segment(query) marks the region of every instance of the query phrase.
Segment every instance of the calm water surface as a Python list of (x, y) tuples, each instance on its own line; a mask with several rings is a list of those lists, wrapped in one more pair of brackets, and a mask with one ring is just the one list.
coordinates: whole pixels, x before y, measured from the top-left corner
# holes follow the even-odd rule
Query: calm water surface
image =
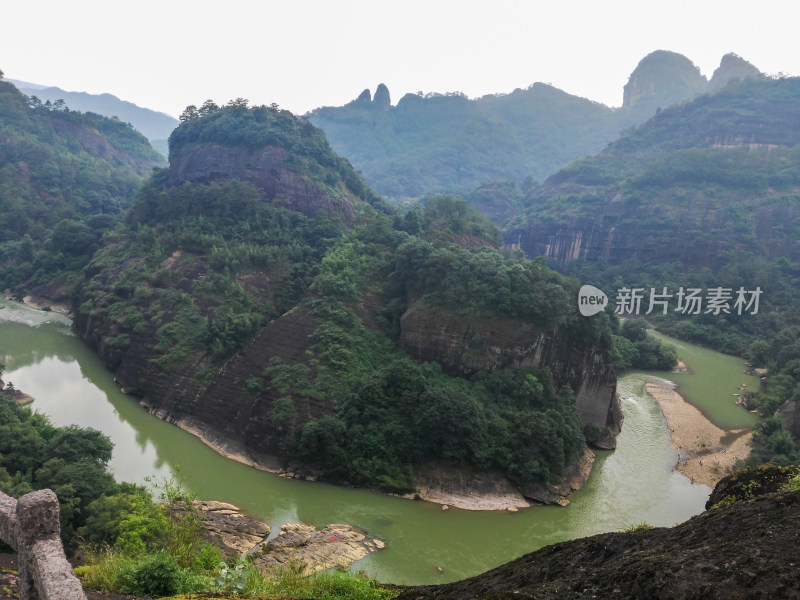
[[(6, 365), (5, 379), (37, 399), (31, 408), (48, 415), (55, 425), (74, 424), (98, 428), (116, 443), (110, 466), (118, 480), (142, 482), (146, 476), (168, 477), (178, 465), (180, 482), (203, 498), (228, 501), (269, 522), (274, 530), (287, 521), (302, 521), (318, 525), (334, 522), (350, 523), (387, 542), (387, 548), (354, 565), (384, 581), (411, 584), (445, 582), (472, 576), (551, 543), (643, 523), (664, 527), (681, 522), (702, 511), (710, 489), (672, 471), (677, 458), (669, 442), (668, 432), (658, 406), (644, 392), (644, 384), (653, 374), (633, 373), (620, 378), (619, 387), (625, 419), (616, 452), (600, 452), (591, 479), (567, 507), (538, 507), (514, 513), (441, 510), (440, 506), (323, 484), (285, 480), (222, 458), (194, 437), (145, 413), (133, 398), (122, 394), (98, 358), (69, 329), (69, 319), (0, 301), (0, 361)], [(695, 374), (687, 377), (702, 378), (704, 372), (695, 358)], [(743, 363), (725, 356), (740, 373)]]

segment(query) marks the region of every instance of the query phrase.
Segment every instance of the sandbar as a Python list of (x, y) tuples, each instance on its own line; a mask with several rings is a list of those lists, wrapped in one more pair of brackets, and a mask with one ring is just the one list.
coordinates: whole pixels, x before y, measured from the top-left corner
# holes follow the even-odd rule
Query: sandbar
[(678, 453), (678, 461), (675, 468), (691, 479), (693, 483), (705, 484), (713, 488), (720, 479), (727, 475), (737, 462), (747, 457), (751, 451), (750, 443), (753, 433), (749, 428), (726, 430), (717, 427), (698, 409), (688, 402), (667, 381), (650, 381), (645, 386), (647, 393), (656, 400), (665, 418), (672, 442)]

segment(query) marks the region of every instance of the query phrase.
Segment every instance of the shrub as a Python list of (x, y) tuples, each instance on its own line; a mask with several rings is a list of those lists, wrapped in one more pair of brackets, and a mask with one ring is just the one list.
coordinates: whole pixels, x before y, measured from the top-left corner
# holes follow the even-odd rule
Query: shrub
[(191, 591), (193, 580), (198, 578), (180, 567), (175, 559), (163, 550), (154, 554), (146, 556), (139, 561), (130, 563), (116, 573), (114, 581), (114, 588), (123, 593), (141, 596), (159, 597)]

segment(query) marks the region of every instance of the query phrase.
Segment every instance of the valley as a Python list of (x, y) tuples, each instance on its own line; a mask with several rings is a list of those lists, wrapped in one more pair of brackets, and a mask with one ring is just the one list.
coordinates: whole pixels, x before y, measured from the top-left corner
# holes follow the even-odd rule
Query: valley
[[(177, 123), (163, 120), (149, 139), (116, 116), (80, 112), (64, 102), (24, 95), (0, 74), (0, 421), (0, 490), (17, 498), (39, 487), (53, 488), (61, 502), (62, 541), (89, 585), (142, 597), (211, 590), (267, 589), (271, 575), (203, 536), (193, 500), (230, 502), (272, 529), (261, 560), (292, 573), (278, 547), (307, 544), (319, 530), (336, 543), (366, 536), (347, 578), (423, 587), (378, 593), (464, 599), (481, 591), (558, 595), (562, 585), (642, 597), (651, 564), (655, 579), (681, 569), (658, 552), (693, 557), (700, 546), (714, 549), (695, 563), (737, 593), (754, 583), (777, 594), (797, 591), (769, 547), (773, 514), (786, 523), (778, 544), (791, 562), (800, 456), (800, 132), (800, 78), (765, 75), (738, 55), (726, 54), (710, 79), (681, 54), (659, 50), (644, 57), (630, 76), (617, 109), (542, 84), (470, 100), (462, 93), (404, 95), (394, 106), (386, 84), (340, 107), (322, 107), (300, 117), (275, 104), (252, 105), (245, 98), (187, 106)], [(587, 548), (610, 560), (574, 577), (559, 574), (559, 564), (574, 564)], [(737, 544), (760, 549), (733, 571), (727, 539), (741, 529)], [(147, 587), (147, 570), (164, 568), (175, 575), (168, 587)], [(584, 284), (593, 289), (592, 314), (582, 312), (577, 299)], [(150, 143), (171, 128), (160, 155)], [(691, 597), (692, 584), (680, 581), (678, 597)], [(636, 303), (619, 300), (625, 292), (638, 294)], [(510, 589), (498, 580), (521, 577)], [(530, 570), (542, 556), (545, 571)], [(140, 108), (134, 118), (156, 118)], [(702, 576), (688, 568), (686, 582)]]
[[(48, 415), (55, 424), (96, 427), (116, 441), (110, 466), (117, 479), (144, 483), (146, 477), (167, 478), (177, 467), (179, 480), (202, 498), (231, 502), (279, 530), (282, 523), (298, 521), (320, 525), (335, 522), (350, 523), (387, 542), (385, 549), (356, 564), (381, 581), (410, 584), (453, 581), (477, 574), (547, 544), (624, 528), (641, 522), (669, 527), (701, 512), (711, 489), (703, 485), (692, 485), (686, 477), (672, 470), (677, 460), (660, 409), (642, 388), (649, 376), (633, 372), (620, 379), (619, 388), (625, 420), (615, 451), (599, 451), (590, 479), (566, 507), (540, 506), (514, 511), (441, 510), (441, 505), (385, 496), (375, 492), (278, 477), (223, 458), (193, 436), (145, 413), (134, 398), (122, 394), (112, 375), (69, 329), (67, 319), (9, 303), (0, 311), (0, 336), (15, 343), (5, 345), (6, 378), (35, 397), (34, 409)], [(740, 370), (743, 362), (694, 347), (699, 365), (693, 377), (724, 388), (727, 377), (725, 369)], [(701, 368), (706, 360), (719, 367)]]

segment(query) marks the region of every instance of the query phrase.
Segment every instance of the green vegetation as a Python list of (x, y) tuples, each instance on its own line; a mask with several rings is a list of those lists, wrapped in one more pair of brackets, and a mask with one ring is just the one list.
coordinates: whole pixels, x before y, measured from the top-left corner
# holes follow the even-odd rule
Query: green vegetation
[[(573, 319), (567, 300), (569, 284), (537, 262), (502, 257), (496, 249), (487, 246), (466, 249), (451, 243), (432, 243), (420, 239), (435, 233), (423, 227), (418, 238), (387, 227), (388, 219), (382, 227), (355, 228), (327, 255), (311, 289), (321, 296), (302, 305), (323, 323), (313, 335), (316, 378), (307, 369), (277, 364), (264, 371), (265, 379), (282, 398), (291, 393), (297, 406), (310, 397), (333, 396), (336, 408), (333, 414), (306, 422), (302, 427), (287, 428), (281, 446), (329, 479), (405, 491), (411, 487), (412, 468), (435, 458), (483, 469), (498, 468), (520, 483), (557, 481), (584, 445), (571, 388), (555, 386), (549, 371), (529, 370), (480, 372), (468, 378), (447, 376), (436, 363), (420, 364), (395, 348), (393, 341), (382, 332), (370, 331), (348, 307), (372, 287), (384, 300), (377, 311), (379, 321), (390, 335), (398, 335), (398, 317), (406, 311), (406, 297), (422, 295), (422, 306), (439, 307), (462, 318), (501, 317), (534, 323), (547, 330)], [(441, 221), (428, 218), (427, 212), (417, 221), (441, 228)], [(462, 202), (459, 210), (448, 214), (469, 214), (469, 207)], [(436, 214), (437, 199), (432, 199), (425, 210)]]
[(0, 490), (14, 498), (44, 487), (52, 489), (59, 498), (62, 537), (67, 546), (74, 545), (78, 530), (85, 525), (91, 514), (90, 504), (101, 496), (114, 490), (116, 486), (106, 467), (111, 457), (112, 445), (108, 438), (94, 430), (75, 427), (55, 428), (46, 418), (0, 395)]
[(401, 199), (448, 192), (467, 192), (488, 181), (503, 179), (523, 183), (526, 179), (541, 180), (574, 158), (600, 149), (617, 135), (620, 129), (631, 124), (624, 115), (598, 103), (570, 95), (548, 85), (537, 83), (523, 90), (471, 100), (459, 93), (443, 94), (407, 94), (393, 107), (377, 99), (371, 102), (368, 94), (342, 107), (317, 109), (308, 115), (309, 119), (324, 131), (335, 150), (349, 159), (379, 193), (390, 198)]
[[(142, 190), (124, 226), (110, 234), (87, 268), (90, 278), (81, 290), (79, 321), (104, 324), (104, 350), (111, 365), (123, 361), (129, 349), (148, 348), (150, 364), (160, 372), (190, 373), (198, 390), (209, 384), (224, 362), (244, 349), (264, 327), (297, 310), (312, 317), (316, 325), (308, 339), (293, 342), (305, 348), (304, 360), (285, 362), (274, 356), (264, 370), (246, 373), (237, 384), (253, 406), (245, 427), (257, 432), (259, 445), (330, 480), (397, 491), (410, 490), (414, 469), (434, 459), (480, 469), (499, 469), (521, 484), (556, 482), (585, 445), (572, 390), (545, 370), (481, 373), (459, 377), (444, 373), (439, 363), (419, 363), (399, 348), (400, 317), (410, 308), (409, 299), (418, 299), (417, 310), (433, 310), (460, 320), (497, 319), (534, 325), (544, 332), (561, 328), (579, 344), (595, 344), (607, 351), (611, 343), (604, 316), (583, 321), (569, 301), (578, 285), (548, 270), (543, 263), (499, 253), (497, 228), (462, 200), (450, 196), (432, 197), (405, 214), (390, 216), (344, 160), (334, 156), (318, 129), (274, 107), (247, 108), (243, 100), (220, 108), (207, 103), (198, 109), (189, 106), (170, 142), (173, 159), (185, 148), (205, 144), (253, 148), (272, 143), (288, 149), (286, 165), (315, 185), (343, 192), (356, 210), (356, 221), (350, 226), (321, 212), (312, 218), (293, 210), (291, 202), (272, 198), (252, 182), (232, 179), (169, 186), (167, 171), (156, 172)], [(468, 340), (471, 352), (481, 352), (480, 335)], [(331, 407), (321, 412), (310, 407), (322, 404)]]
[(113, 445), (108, 438), (95, 430), (73, 427), (54, 427), (43, 417), (0, 396), (0, 491), (15, 497), (45, 487), (52, 489), (60, 500), (62, 537), (69, 554), (79, 550), (87, 564), (76, 569), (86, 586), (108, 592), (130, 594), (145, 597), (160, 597), (183, 593), (211, 592), (308, 595), (320, 598), (362, 598), (366, 600), (391, 598), (394, 593), (383, 589), (374, 581), (355, 574), (339, 572), (303, 579), (299, 569), (265, 574), (257, 571), (245, 557), (227, 559), (217, 545), (205, 541), (202, 516), (192, 507), (194, 498), (171, 480), (153, 483), (150, 490), (127, 483), (116, 483), (106, 469)]
[(647, 322), (642, 319), (625, 320), (620, 326), (618, 319), (612, 319), (612, 324), (618, 324), (618, 335), (614, 334), (614, 365), (616, 370), (620, 372), (630, 368), (646, 370), (671, 370), (678, 362), (677, 352), (674, 346), (665, 344), (647, 335)]
[(45, 103), (24, 97), (12, 84), (0, 81), (0, 205), (0, 289), (17, 289), (18, 295), (24, 295), (24, 287), (49, 282), (65, 277), (76, 278), (91, 256), (100, 246), (103, 233), (111, 228), (130, 205), (146, 174), (163, 160), (149, 145), (146, 139), (127, 124), (91, 113), (85, 114), (70, 111), (61, 103)]
[(240, 98), (220, 108), (209, 100), (199, 108), (188, 106), (181, 117), (182, 124), (170, 136), (170, 162), (174, 161), (177, 151), (186, 147), (201, 144), (216, 144), (251, 149), (269, 146), (287, 149), (286, 165), (289, 170), (302, 174), (317, 186), (337, 197), (339, 185), (353, 195), (370, 204), (381, 205), (382, 201), (353, 169), (348, 161), (332, 151), (324, 134), (305, 119), (299, 119), (288, 111), (278, 109), (276, 105), (248, 108), (246, 100)]

